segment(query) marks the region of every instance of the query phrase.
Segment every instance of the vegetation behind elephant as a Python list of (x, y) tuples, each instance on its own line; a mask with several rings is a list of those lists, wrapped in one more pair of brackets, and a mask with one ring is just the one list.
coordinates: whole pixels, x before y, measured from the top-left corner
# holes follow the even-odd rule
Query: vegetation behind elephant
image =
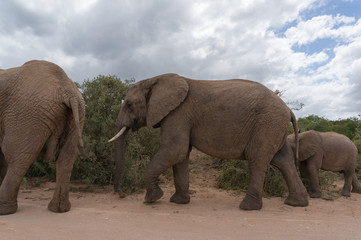
[(65, 212), (70, 209), (69, 194), (69, 184), (72, 167), (78, 153), (78, 146), (84, 145), (81, 138), (85, 114), (85, 105), (81, 94), (75, 85), (60, 67), (50, 62), (33, 60), (21, 66), (0, 71), (0, 194), (0, 215), (14, 213), (17, 209), (17, 196), (21, 182), (29, 167), (40, 153), (43, 152), (45, 160), (56, 161), (56, 185), (53, 197), (48, 206), (49, 210), (56, 212)]
[[(345, 182), (342, 191), (342, 196), (350, 196), (351, 188), (352, 185), (352, 192), (361, 193), (361, 185), (358, 180), (355, 172), (357, 161), (358, 150), (352, 141), (344, 135), (333, 132), (318, 132), (313, 130), (305, 132), (299, 134), (299, 167), (301, 175), (305, 180), (309, 182), (310, 188), (310, 196), (316, 198), (322, 196), (319, 187), (319, 168), (326, 171), (341, 172), (344, 174)], [(290, 135), (287, 140), (293, 149), (295, 148), (294, 141), (294, 136)]]
[(158, 185), (158, 176), (168, 168), (173, 166), (174, 180), (176, 191), (170, 200), (176, 203), (186, 203), (190, 201), (189, 192), (189, 172), (188, 168), (189, 156), (192, 146), (209, 155), (225, 159), (248, 159), (250, 171), (250, 183), (245, 197), (241, 203), (239, 208), (249, 210), (262, 208), (262, 196), (265, 173), (270, 163), (280, 168), (288, 183), (290, 193), (285, 203), (296, 206), (304, 206), (308, 204), (308, 196), (296, 171), (293, 160), (277, 158), (272, 160), (284, 144), (288, 133), (290, 120), (297, 129), (297, 124), (293, 113), (277, 95), (259, 83), (246, 80), (203, 81), (190, 79), (174, 74), (165, 74), (138, 82), (127, 93), (118, 116), (116, 126), (118, 133), (110, 141), (115, 141), (115, 159), (116, 165), (115, 190), (119, 191), (119, 185), (124, 164), (125, 140), (129, 128), (134, 131), (144, 126), (161, 128), (161, 137), (159, 149), (145, 170), (144, 178), (147, 191), (144, 202), (151, 203), (161, 198), (163, 192)]

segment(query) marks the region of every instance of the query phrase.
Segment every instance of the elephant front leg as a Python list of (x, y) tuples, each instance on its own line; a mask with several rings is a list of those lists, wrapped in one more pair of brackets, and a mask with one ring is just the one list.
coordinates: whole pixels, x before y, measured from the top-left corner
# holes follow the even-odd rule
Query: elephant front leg
[(186, 204), (190, 202), (189, 189), (189, 154), (188, 154), (186, 159), (180, 163), (177, 164), (173, 166), (173, 168), (174, 182), (176, 191), (172, 197), (171, 197), (170, 201), (179, 204)]
[(162, 173), (169, 167), (172, 165), (168, 166), (162, 162), (162, 158), (157, 157), (157, 155), (161, 155), (159, 153), (159, 151), (154, 157), (147, 167), (144, 174), (144, 178), (146, 189), (146, 194), (145, 198), (144, 203), (152, 203), (156, 201), (162, 197), (164, 193), (158, 184), (159, 182), (158, 176)]
[(307, 167), (309, 179), (310, 189), (310, 197), (313, 198), (320, 198), (321, 196), (321, 194), (319, 184), (319, 169), (310, 162), (308, 162)]
[[(159, 199), (163, 196), (163, 192), (158, 185), (158, 176), (174, 165), (175, 175), (176, 194), (172, 197), (171, 201), (177, 202), (182, 203), (180, 202), (186, 203), (188, 196), (184, 194), (188, 189), (188, 168), (189, 146), (189, 131), (176, 131), (173, 129), (168, 131), (166, 129), (162, 129), (162, 135), (159, 149), (147, 167), (145, 172), (144, 179), (147, 192), (145, 198), (145, 203), (152, 203)], [(166, 134), (171, 132), (171, 134)]]

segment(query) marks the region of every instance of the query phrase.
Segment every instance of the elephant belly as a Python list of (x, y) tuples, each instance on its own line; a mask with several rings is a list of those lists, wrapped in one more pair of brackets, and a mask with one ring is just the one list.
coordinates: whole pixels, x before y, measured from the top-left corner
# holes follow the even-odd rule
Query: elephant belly
[(346, 155), (342, 155), (337, 154), (329, 158), (325, 160), (325, 158), (322, 163), (321, 169), (327, 171), (339, 172), (345, 170), (346, 168), (353, 167), (354, 164), (349, 162)]
[(244, 154), (243, 154), (245, 147), (246, 143), (241, 135), (234, 135), (235, 131), (231, 130), (228, 132), (224, 130), (220, 132), (214, 131), (208, 131), (207, 134), (197, 134), (197, 131), (193, 131), (191, 138), (191, 145), (195, 147), (199, 150), (209, 155), (220, 158), (227, 159), (244, 159)]

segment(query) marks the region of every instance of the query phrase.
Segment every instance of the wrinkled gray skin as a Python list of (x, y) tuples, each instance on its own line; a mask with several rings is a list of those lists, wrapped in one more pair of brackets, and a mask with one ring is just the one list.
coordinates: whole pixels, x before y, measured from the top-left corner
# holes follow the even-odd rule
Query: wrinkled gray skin
[[(152, 203), (161, 198), (163, 193), (158, 184), (158, 176), (168, 168), (173, 167), (174, 182), (176, 191), (169, 201), (181, 204), (190, 202), (189, 189), (189, 154), (193, 146), (205, 153), (215, 157), (226, 159), (245, 159), (249, 161), (250, 183), (245, 197), (240, 205), (240, 209), (251, 210), (260, 209), (262, 205), (262, 198), (265, 173), (270, 163), (280, 168), (286, 179), (290, 193), (285, 203), (295, 206), (306, 206), (308, 202), (308, 196), (298, 176), (292, 159), (272, 159), (284, 144), (289, 128), (290, 120), (297, 126), (293, 113), (277, 95), (259, 83), (245, 80), (207, 81), (192, 80), (175, 74), (165, 74), (138, 82), (130, 89), (126, 96), (117, 120), (117, 131), (125, 127), (134, 131), (144, 126), (161, 128), (161, 137), (159, 149), (145, 170), (144, 178), (147, 192), (145, 198), (145, 203)], [(115, 142), (115, 154), (116, 170), (115, 191), (119, 190), (120, 174), (123, 170), (119, 167), (124, 165), (125, 139), (124, 135)]]
[[(352, 141), (346, 136), (333, 132), (319, 132), (313, 130), (305, 132), (299, 134), (299, 168), (302, 178), (309, 182), (310, 188), (310, 197), (315, 198), (321, 197), (321, 193), (319, 187), (319, 168), (326, 171), (341, 172), (344, 174), (345, 181), (341, 194), (344, 196), (350, 196), (351, 188), (352, 186), (352, 192), (361, 193), (361, 186), (357, 178), (355, 171), (357, 160), (358, 150)], [(295, 148), (294, 140), (294, 136), (290, 135), (287, 139), (293, 149)]]
[(71, 207), (68, 194), (71, 171), (78, 152), (78, 146), (82, 146), (81, 132), (83, 127), (85, 112), (84, 100), (74, 83), (70, 80), (62, 69), (53, 63), (42, 61), (30, 61), (19, 67), (4, 70), (0, 70), (0, 187), (0, 215), (16, 213), (17, 207), (17, 196), (21, 182), (29, 167), (39, 154), (43, 154), (43, 159), (47, 161), (56, 161), (56, 185), (53, 197), (47, 208), (54, 212), (67, 212)]

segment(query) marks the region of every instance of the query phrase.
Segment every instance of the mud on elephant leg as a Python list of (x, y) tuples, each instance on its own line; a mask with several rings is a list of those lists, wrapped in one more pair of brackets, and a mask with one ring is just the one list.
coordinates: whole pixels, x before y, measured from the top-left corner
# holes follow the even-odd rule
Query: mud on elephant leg
[(175, 185), (176, 191), (172, 197), (171, 196), (170, 201), (179, 204), (186, 204), (190, 202), (189, 189), (189, 152), (187, 157), (184, 161), (173, 166), (174, 183)]

